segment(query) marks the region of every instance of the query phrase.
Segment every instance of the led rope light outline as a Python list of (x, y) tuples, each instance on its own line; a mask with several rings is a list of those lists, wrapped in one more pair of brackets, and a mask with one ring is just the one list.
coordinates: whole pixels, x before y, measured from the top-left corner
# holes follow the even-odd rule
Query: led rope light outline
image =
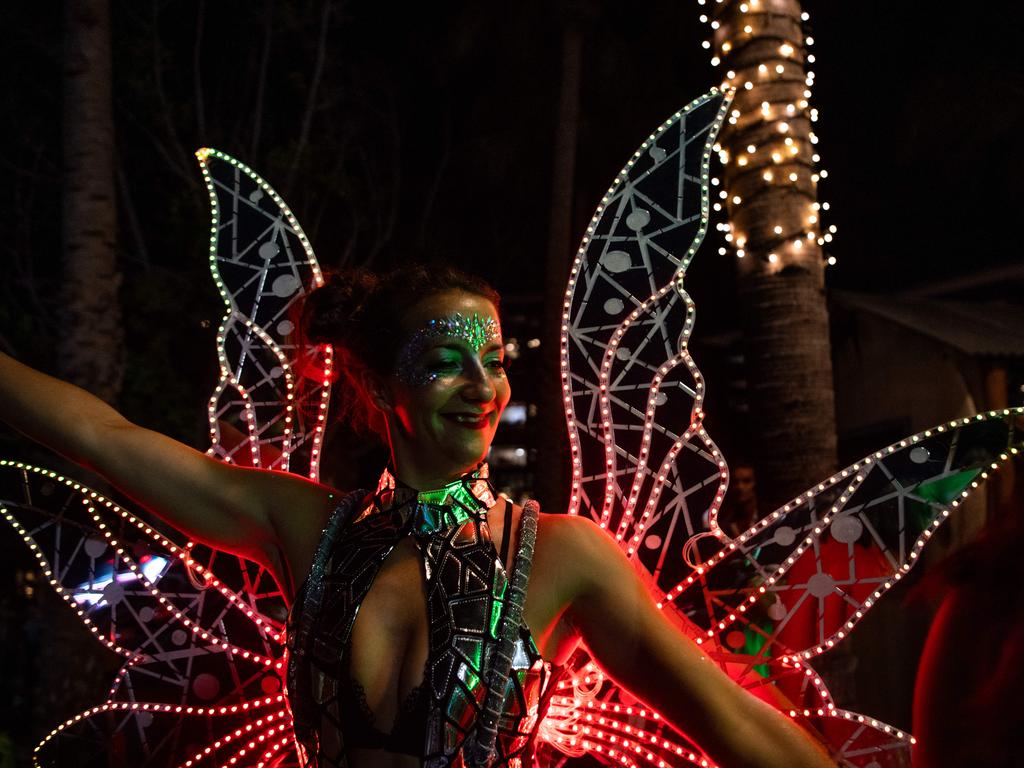
[[(620, 347), (621, 338), (629, 327), (647, 308), (668, 293), (676, 280), (680, 284), (677, 290), (682, 295), (681, 281), (690, 260), (703, 239), (707, 222), (707, 198), (705, 181), (710, 157), (706, 144), (701, 169), (701, 223), (687, 255), (670, 282), (635, 308), (615, 332), (606, 347), (599, 376), (600, 406), (602, 417), (602, 430), (606, 459), (606, 482), (605, 499), (601, 520), (602, 527), (606, 527), (611, 517), (615, 494), (620, 489), (614, 479), (618, 473), (612, 423), (608, 418), (611, 408), (607, 392), (612, 364)], [(633, 490), (630, 494), (630, 502), (624, 510), (616, 540), (621, 542), (627, 528), (632, 519), (634, 499), (648, 470), (646, 456), (653, 424), (653, 415), (649, 400), (645, 420), (640, 460), (637, 464)], [(658, 136), (679, 120), (679, 116), (669, 121), (639, 149), (619, 177), (624, 183), (627, 172), (635, 160), (649, 144), (653, 144)], [(708, 143), (712, 140), (721, 122), (721, 118), (728, 101), (728, 96), (719, 111), (719, 117), (709, 128)], [(655, 383), (660, 384), (662, 375), (674, 366), (670, 362), (659, 368), (659, 375), (655, 377)], [(615, 193), (617, 182), (601, 202), (603, 208)], [(692, 327), (692, 318), (688, 310), (684, 334)], [(615, 217), (616, 222), (627, 199), (624, 194), (620, 199), (620, 208)], [(632, 182), (629, 186), (634, 186), (652, 171), (648, 170), (645, 174)], [(716, 95), (712, 90), (710, 98), (704, 98), (704, 104)], [(595, 219), (592, 229), (596, 231), (597, 223)], [(658, 483), (664, 482), (664, 478), (659, 478)]]
[[(203, 762), (208, 758), (216, 757), (215, 752), (241, 738), (252, 735), (252, 739), (238, 750), (225, 762), (220, 765), (235, 765), (241, 757), (256, 748), (256, 744), (265, 741), (268, 737), (272, 737), (280, 731), (291, 731), (290, 714), (287, 708), (281, 708), (259, 718), (218, 739), (197, 752), (190, 758), (180, 764), (177, 768), (189, 768)], [(269, 726), (265, 729), (259, 731), (264, 725)], [(279, 723), (272, 722), (281, 719)]]
[[(322, 283), (322, 276), (305, 236), (287, 207), (268, 185), (248, 168), (222, 153), (206, 149), (196, 152), (210, 197), (213, 214), (211, 235), (211, 273), (229, 310), (216, 335), (222, 377), (210, 406), (212, 446), (209, 453), (214, 454), (218, 446), (219, 428), (216, 422), (216, 402), (230, 383), (242, 401), (254, 466), (260, 466), (259, 441), (252, 397), (228, 369), (225, 342), (237, 319), (275, 354), (285, 376), (286, 398), (283, 462), (286, 468), (292, 449), (292, 434), (294, 390), (291, 368), (280, 349), (266, 332), (239, 312), (217, 269), (215, 246), (219, 231), (219, 207), (207, 160), (209, 153), (229, 162), (244, 173), (275, 200), (302, 244), (318, 285)], [(10, 466), (56, 479), (84, 497), (80, 499), (115, 553), (149, 592), (196, 636), (216, 646), (231, 658), (237, 656), (280, 672), (284, 663), (235, 646), (206, 631), (167, 600), (128, 556), (99, 515), (94, 501), (118, 513), (179, 558), (186, 566), (196, 569), (207, 586), (215, 586), (228, 601), (221, 614), (232, 606), (240, 610), (257, 625), (265, 638), (268, 631), (275, 642), (282, 643), (282, 634), (268, 626), (262, 617), (191, 557), (191, 542), (181, 549), (102, 496), (54, 473), (6, 460), (0, 466)], [(109, 692), (113, 696), (126, 680), (130, 669), (143, 661), (144, 657), (121, 647), (101, 636), (98, 628), (67, 594), (67, 590), (53, 579), (53, 569), (28, 533), (3, 507), (3, 515), (28, 544), (54, 588), (76, 611), (95, 636), (113, 650), (128, 658), (111, 685)], [(330, 389), (331, 349), (323, 348), (324, 374), (311, 454), (311, 477), (316, 478), (317, 468)], [(36, 753), (55, 735), (66, 727), (103, 710), (201, 712), (197, 709), (133, 702), (109, 702), (100, 708), (88, 710), (55, 731), (36, 748)], [(272, 746), (263, 757), (267, 760), (287, 742), (287, 738)], [(242, 566), (243, 578), (248, 582), (252, 575)], [(222, 708), (221, 714), (238, 708)]]
[[(56, 473), (16, 462), (0, 461), (0, 466), (12, 467), (23, 472), (31, 472), (62, 483), (74, 493), (80, 495), (79, 501), (84, 504), (112, 549), (159, 602), (169, 609), (177, 620), (191, 629), (194, 634), (223, 649), (229, 657), (236, 655), (256, 665), (272, 666), (280, 676), (283, 661), (262, 659), (259, 655), (232, 645), (203, 630), (162, 596), (129, 558), (96, 511), (94, 500), (117, 512), (183, 560), (187, 555), (147, 526), (107, 499), (83, 486)], [(34, 756), (38, 754), (50, 740), (67, 728), (98, 713), (108, 711), (138, 711), (211, 715), (232, 714), (283, 700), (279, 695), (231, 706), (205, 707), (135, 702), (107, 702), (73, 717), (47, 735), (34, 749)], [(36, 556), (55, 591), (65, 599), (99, 640), (116, 652), (129, 658), (116, 677), (108, 694), (108, 699), (116, 693), (131, 667), (141, 662), (145, 655), (129, 651), (100, 636), (98, 628), (72, 600), (62, 585), (53, 578), (53, 573), (40, 549), (5, 507), (0, 507), (0, 512), (24, 539)], [(207, 579), (216, 582), (219, 591), (227, 598), (237, 597), (204, 571)], [(247, 617), (255, 623), (262, 623), (255, 614), (241, 606)], [(249, 680), (258, 680), (263, 675), (255, 674)], [(281, 642), (278, 634), (274, 639)], [(68, 501), (74, 503), (72, 495)]]
[[(261, 468), (258, 432), (251, 397), (231, 371), (225, 346), (228, 333), (241, 324), (256, 335), (278, 359), (285, 383), (283, 448), (281, 454), (281, 468), (288, 472), (291, 455), (308, 437), (295, 444), (294, 370), (277, 342), (239, 309), (218, 268), (218, 244), (221, 227), (221, 218), (216, 186), (209, 167), (209, 156), (228, 163), (255, 183), (277, 206), (307, 256), (304, 264), (312, 270), (314, 286), (323, 285), (323, 277), (310, 243), (298, 221), (287, 204), (267, 182), (248, 166), (225, 153), (205, 146), (197, 150), (196, 154), (208, 193), (211, 207), (210, 265), (212, 277), (228, 309), (217, 332), (217, 351), (221, 376), (208, 407), (211, 441), (210, 454), (227, 454), (220, 445), (218, 418), (224, 411), (216, 412), (219, 398), (229, 385), (238, 392), (243, 401), (243, 412), (248, 427), (253, 466)], [(313, 443), (310, 453), (309, 478), (317, 480), (322, 441), (329, 401), (333, 353), (329, 345), (323, 345), (324, 377), (321, 383), (316, 423), (313, 428)], [(239, 341), (243, 349), (249, 348), (239, 333)], [(290, 248), (285, 237), (283, 247), (291, 254)], [(264, 426), (264, 430), (273, 424), (272, 420)], [(269, 383), (266, 378), (260, 383)]]
[[(804, 662), (831, 648), (845, 637), (877, 600), (912, 568), (931, 536), (970, 493), (980, 485), (1003, 462), (1020, 453), (1020, 449), (1011, 444), (995, 461), (988, 462), (988, 469), (981, 469), (966, 489), (947, 505), (934, 501), (920, 500), (942, 511), (921, 533), (906, 553), (906, 561), (901, 565), (893, 564), (893, 573), (878, 579), (885, 582), (863, 601), (862, 605), (845, 624), (822, 643), (796, 654), (779, 657), (776, 661), (801, 667), (825, 702), (825, 710), (789, 710), (790, 717), (813, 716), (838, 718), (867, 726), (907, 746), (916, 743), (913, 736), (878, 719), (836, 708), (819, 674)], [(1005, 421), (1024, 415), (1024, 407), (1014, 407), (956, 419), (896, 442), (837, 473), (810, 492), (803, 494), (756, 524), (737, 539), (747, 540), (787, 513), (800, 508), (819, 493), (855, 473), (856, 479), (839, 498), (841, 504), (845, 504), (878, 462), (898, 451), (936, 435), (987, 421)], [(832, 521), (837, 511), (834, 505), (827, 515), (813, 524), (815, 533), (804, 541), (769, 578), (767, 583), (774, 583), (795, 561)], [(742, 613), (767, 590), (763, 583), (742, 605), (733, 608), (730, 616), (707, 633), (708, 637), (715, 637), (738, 620), (737, 613)], [(737, 548), (735, 541), (707, 561), (684, 584), (691, 583)], [(957, 445), (958, 435), (954, 434), (952, 442), (946, 448), (946, 465)], [(1015, 435), (1015, 427), (1011, 420), (1007, 425), (1007, 434), (1011, 441)], [(701, 645), (704, 639), (698, 638), (696, 642)], [(860, 731), (850, 739), (859, 737)]]
[[(643, 153), (684, 116), (716, 98), (723, 97), (716, 119), (709, 127), (701, 164), (701, 221), (697, 233), (673, 278), (632, 313), (619, 327), (606, 348), (598, 383), (605, 451), (606, 481), (605, 499), (600, 522), (601, 528), (607, 528), (614, 496), (616, 458), (610, 423), (607, 418), (610, 408), (607, 392), (610, 357), (614, 354), (623, 333), (647, 305), (665, 295), (681, 278), (706, 233), (708, 218), (708, 170), (711, 144), (731, 102), (731, 92), (724, 93), (718, 89), (712, 89), (709, 93), (697, 98), (662, 124), (641, 146), (618, 174), (596, 210), (583, 238), (572, 266), (563, 304), (560, 345), (562, 390), (573, 464), (573, 474), (569, 514), (579, 514), (583, 480), (578, 429), (587, 425), (576, 419), (570, 379), (568, 338), (572, 302), (580, 273), (589, 245), (610, 200), (624, 188), (630, 170)], [(644, 445), (648, 445), (653, 416), (649, 408), (644, 429), (646, 438)], [(647, 464), (638, 462), (637, 477), (642, 477)], [(624, 517), (631, 516), (632, 510), (627, 507)], [(688, 315), (687, 325), (692, 328), (692, 317)], [(690, 298), (679, 288), (685, 302)], [(716, 497), (725, 491), (723, 485)], [(693, 413), (700, 413), (696, 406)]]
[[(91, 620), (87, 614), (73, 599), (62, 585), (53, 578), (54, 573), (50, 564), (25, 528), (12, 515), (6, 505), (0, 505), (0, 513), (27, 545), (35, 557), (44, 576), (54, 590), (76, 614), (93, 636), (110, 650), (119, 655), (131, 659), (135, 654), (131, 651), (111, 641), (101, 634), (98, 626)], [(8, 462), (0, 462), (1, 466)]]
[[(746, 541), (784, 516), (816, 498), (817, 494), (855, 473), (855, 478), (823, 517), (814, 524), (813, 533), (805, 537), (803, 541), (742, 604), (731, 609), (731, 616), (717, 623), (717, 628), (705, 631), (708, 637), (715, 637), (738, 620), (737, 613), (743, 613), (752, 605), (784, 574), (831, 523), (860, 486), (878, 461), (896, 452), (928, 438), (935, 434), (987, 421), (1003, 421), (1010, 417), (1024, 415), (1024, 407), (997, 410), (954, 420), (896, 442), (837, 473), (810, 491), (796, 498), (757, 523), (744, 534)], [(964, 490), (918, 537), (907, 553), (907, 562), (894, 568), (894, 572), (885, 578), (885, 583), (864, 601), (863, 605), (836, 635), (837, 640), (842, 640), (870, 607), (897, 581), (912, 568), (924, 546), (933, 533), (970, 492)], [(660, 609), (664, 603), (676, 600), (683, 591), (699, 581), (698, 577), (707, 572), (736, 549), (734, 542), (710, 558), (685, 580), (667, 593), (657, 604)], [(978, 476), (982, 481), (988, 478), (988, 472), (1020, 450), (1010, 445), (1006, 452), (1000, 454), (999, 460), (989, 463), (989, 470), (982, 470)], [(809, 651), (800, 652), (800, 656), (807, 660), (833, 647), (836, 641), (829, 639)], [(925, 501), (934, 508), (941, 508), (946, 505)], [(972, 489), (980, 486), (978, 479), (971, 482)], [(1009, 434), (1013, 436), (1013, 427), (1009, 426)]]
[[(154, 584), (130, 558), (97, 511), (98, 504), (121, 516), (189, 567), (196, 568), (209, 586), (215, 587), (231, 606), (241, 611), (256, 627), (264, 637), (283, 647), (283, 634), (277, 631), (265, 621), (264, 617), (240, 600), (238, 596), (199, 564), (194, 562), (188, 552), (181, 549), (110, 500), (80, 484), (50, 471), (19, 462), (0, 460), (0, 467), (8, 467), (24, 472), (28, 472), (59, 482), (78, 496), (115, 554), (130, 570), (156, 601), (167, 609), (175, 619), (190, 630), (196, 636), (221, 650), (230, 658), (238, 657), (255, 665), (273, 669), (280, 677), (283, 666), (283, 659), (268, 657), (234, 645), (199, 625), (159, 592)], [(100, 635), (100, 630), (68, 594), (68, 590), (53, 578), (53, 572), (40, 549), (6, 507), (0, 507), (3, 516), (22, 537), (39, 562), (52, 587), (75, 611), (97, 639), (113, 651), (128, 658), (111, 685), (110, 694), (114, 694), (125, 678), (130, 668), (142, 662), (146, 654), (130, 651)], [(222, 607), (220, 614), (221, 620), (227, 609)], [(253, 675), (250, 680), (260, 679), (261, 675)], [(164, 568), (161, 579), (169, 569), (169, 565)]]
[[(213, 586), (229, 601), (264, 632), (268, 633), (274, 643), (284, 644), (284, 633), (275, 628), (268, 619), (246, 603), (232, 590), (225, 585), (206, 568), (192, 557), (190, 550), (191, 542), (183, 548), (176, 545), (154, 529), (112, 501), (85, 486), (58, 476), (46, 470), (18, 462), (0, 461), (0, 466), (12, 466), (23, 471), (29, 471), (57, 479), (78, 492), (83, 492), (83, 503), (92, 500), (108, 509), (136, 527), (147, 536), (180, 560), (190, 569), (198, 573), (208, 586)], [(105, 524), (100, 516), (96, 516), (94, 507), (89, 509), (96, 523), (104, 530)]]
[[(696, 765), (711, 765), (710, 761), (691, 751), (684, 755), (685, 748), (664, 737), (614, 716), (639, 717), (650, 722), (656, 728), (666, 726), (660, 714), (643, 706), (633, 706), (591, 699), (585, 702), (576, 701), (573, 697), (556, 696), (552, 700), (553, 708), (564, 710), (576, 710), (570, 733), (560, 730), (553, 734), (545, 734), (549, 743), (570, 756), (579, 756), (588, 750), (602, 752), (600, 740), (632, 753), (652, 765), (678, 765), (675, 759), (681, 757)], [(889, 744), (874, 744), (870, 748), (874, 753), (916, 743), (911, 735), (880, 720), (836, 708), (820, 676), (807, 665), (797, 662), (800, 671), (809, 681), (823, 701), (818, 708), (789, 709), (787, 713), (793, 719), (830, 717), (871, 727), (877, 733), (894, 740)], [(862, 728), (847, 740), (846, 747), (855, 746), (854, 741), (866, 732)], [(662, 758), (654, 754), (654, 749), (671, 752)], [(617, 736), (608, 729), (620, 731), (628, 737)], [(592, 712), (595, 708), (601, 710), (596, 720)], [(672, 759), (672, 763), (665, 762), (665, 757)], [(848, 754), (844, 748), (840, 756)], [(639, 754), (639, 750), (646, 750), (646, 754)]]
[(121, 711), (130, 713), (139, 712), (148, 712), (158, 714), (179, 714), (209, 717), (236, 715), (284, 701), (284, 693), (266, 697), (266, 698), (234, 705), (214, 707), (206, 707), (187, 705), (131, 702), (116, 702), (108, 701), (88, 709), (70, 718), (49, 732), (33, 750), (33, 763), (38, 768), (42, 768), (36, 757), (46, 744), (66, 729), (98, 714)]
[[(239, 656), (256, 664), (262, 664), (266, 667), (280, 666), (277, 659), (266, 657), (238, 647), (217, 637), (215, 633), (209, 632), (179, 609), (164, 596), (125, 552), (125, 548), (113, 536), (102, 519), (96, 512), (96, 508), (90, 504), (86, 506), (106, 539), (117, 555), (160, 604), (169, 610), (174, 617), (199, 638), (224, 651), (228, 657)], [(221, 623), (226, 612), (223, 608), (214, 623)], [(191, 558), (183, 560), (186, 566), (192, 565)], [(230, 600), (224, 605), (234, 607), (238, 607)], [(108, 501), (107, 505), (112, 507), (113, 503)], [(247, 618), (254, 619), (253, 615)]]
[[(662, 718), (655, 710), (605, 702), (590, 701), (585, 704), (585, 710), (600, 710), (585, 713), (585, 723), (581, 725), (578, 738), (585, 750), (588, 742), (593, 750), (602, 753), (601, 747), (627, 753), (630, 760), (639, 759), (647, 764), (661, 766), (678, 765), (678, 758), (703, 768), (716, 765), (694, 749), (673, 742), (663, 736), (648, 731), (643, 728), (626, 722), (622, 717), (635, 718), (652, 721), (657, 728), (665, 725)], [(665, 756), (654, 755), (653, 749), (671, 753)], [(601, 739), (612, 747), (597, 743), (593, 739)], [(673, 763), (665, 763), (665, 757), (672, 759)], [(678, 734), (672, 733), (678, 739)]]
[(256, 768), (263, 768), (269, 765), (269, 762), (277, 752), (281, 750), (286, 745), (295, 740), (293, 734), (289, 734), (273, 744), (261, 757), (260, 761), (256, 764)]
[[(568, 367), (567, 362), (567, 337), (569, 316), (568, 311), (571, 307), (571, 298), (563, 305), (562, 343), (563, 395), (563, 400), (566, 405), (567, 418), (572, 446), (573, 462), (574, 466), (572, 504), (570, 513), (578, 513), (580, 498), (582, 478), (580, 454), (580, 449), (577, 441), (576, 426), (574, 416), (575, 405), (574, 405), (566, 371)], [(866, 474), (873, 467), (876, 460), (895, 451), (899, 447), (903, 447), (919, 440), (919, 436), (915, 436), (874, 454), (875, 458), (870, 457), (860, 464), (838, 473), (824, 483), (820, 483), (817, 487), (817, 491), (812, 491), (807, 494), (809, 500), (825, 489), (832, 487), (858, 470), (862, 470), (866, 473), (860, 476), (855, 476), (854, 480), (839, 497), (839, 505), (844, 505), (860, 486)], [(864, 723), (870, 723), (872, 727), (896, 738), (912, 744), (912, 737), (875, 719), (836, 710), (827, 691), (819, 677), (814, 677), (813, 681), (818, 692), (827, 702), (827, 710), (818, 709), (817, 713), (823, 717), (825, 712), (836, 712), (836, 716), (843, 716), (845, 720), (852, 718)], [(570, 279), (570, 288), (567, 292), (567, 296), (571, 297), (572, 288), (579, 273), (580, 256), (595, 228), (596, 221), (603, 211), (603, 205), (607, 203), (607, 199), (622, 180), (623, 172), (620, 176), (599, 209), (594, 221), (588, 231), (588, 236), (584, 238), (584, 244), (581, 248), (573, 267)], [(787, 512), (802, 505), (799, 497), (774, 515), (765, 519), (737, 538), (741, 544), (756, 534), (759, 528), (763, 529), (776, 520), (783, 512)], [(771, 583), (786, 571), (791, 564), (805, 551), (806, 547), (813, 543), (813, 536), (809, 536), (782, 568), (775, 571)], [(648, 400), (648, 418), (645, 422), (645, 432), (641, 452), (641, 459), (645, 459), (649, 442), (650, 428), (650, 406), (653, 401), (654, 393)], [(705, 563), (698, 573), (703, 573), (704, 569), (709, 568), (738, 547), (734, 540), (730, 540), (730, 544), (727, 549), (723, 549), (717, 556)], [(817, 534), (831, 523), (840, 507), (835, 505), (832, 510), (814, 524)], [(908, 555), (911, 560), (915, 560), (930, 533), (918, 539), (917, 544)], [(870, 607), (880, 594), (892, 584), (887, 580), (885, 586), (876, 592), (864, 605), (865, 609)], [(629, 496), (629, 505), (634, 505), (638, 497), (638, 484), (635, 480)], [(606, 439), (606, 469), (609, 477), (614, 477), (614, 464), (608, 465), (608, 445)], [(611, 358), (611, 351), (606, 351), (602, 373), (606, 373), (609, 367), (608, 362)], [(602, 416), (607, 417), (609, 408), (607, 396), (605, 396), (602, 403)], [(620, 328), (611, 341), (611, 345), (616, 345), (621, 338), (624, 328)], [(949, 513), (947, 509), (942, 516), (932, 524), (932, 529), (936, 528)], [(602, 519), (602, 527), (606, 527), (610, 514), (603, 510)], [(818, 647), (819, 652), (832, 646), (834, 642), (829, 639), (829, 642)], [(647, 509), (638, 527), (641, 531), (650, 508)], [(645, 307), (641, 305), (629, 320), (634, 320)], [(630, 552), (634, 550), (639, 537), (634, 535)], [(623, 531), (626, 527), (624, 523), (620, 528), (617, 540), (621, 541)], [(640, 153), (648, 144), (645, 143), (630, 162), (631, 165)], [(911, 567), (911, 563), (907, 563), (901, 568), (902, 572), (906, 572)], [(898, 580), (901, 576), (901, 571), (893, 574), (892, 580)], [(970, 423), (972, 419), (964, 419), (959, 422), (962, 426)], [(667, 371), (664, 367), (659, 370), (659, 377), (664, 375)], [(746, 611), (746, 606), (742, 605), (737, 608), (740, 613)], [(842, 630), (836, 635), (840, 640), (845, 636)], [(846, 628), (847, 632), (852, 627), (855, 621), (851, 621)], [(983, 420), (985, 415), (976, 415), (975, 420)], [(728, 626), (730, 622), (720, 624), (720, 630)], [(669, 462), (665, 463), (661, 473), (663, 476)], [(720, 504), (720, 499), (716, 499), (715, 512)], [(656, 377), (655, 386), (660, 385), (661, 379)], [(677, 452), (681, 446), (678, 441), (674, 448)], [(806, 674), (811, 675), (817, 675), (808, 668)], [(605, 417), (604, 424), (607, 433), (608, 421)], [(939, 426), (935, 431), (942, 432), (944, 427)], [(804, 710), (805, 715), (810, 716), (811, 710)], [(950, 422), (951, 427), (957, 426), (958, 422)], [(982, 473), (981, 479), (985, 479), (988, 473)], [(804, 653), (805, 657), (809, 658), (814, 654)], [(754, 595), (751, 600), (756, 601), (758, 595)], [(977, 487), (978, 483), (974, 481), (971, 486)], [(607, 387), (602, 387), (602, 392), (607, 392)], [(656, 492), (660, 490), (660, 486), (655, 485)], [(797, 716), (799, 712), (793, 711), (792, 715)], [(952, 507), (956, 506), (959, 502), (954, 501)], [(698, 402), (693, 409), (697, 412)], [(609, 502), (607, 493), (605, 503)], [(665, 598), (672, 599), (667, 594)], [(713, 630), (710, 635), (715, 636)], [(928, 430), (925, 435), (931, 434)], [(698, 386), (700, 380), (696, 379)], [(666, 293), (667, 289), (660, 294)], [(688, 321), (687, 327), (691, 326)], [(1006, 458), (1005, 453), (1002, 458)], [(997, 465), (993, 463), (993, 468)], [(663, 478), (658, 478), (663, 482)], [(968, 492), (964, 492), (965, 497)]]
[[(683, 349), (658, 368), (648, 392), (640, 450), (633, 482), (615, 538), (617, 542), (622, 542), (631, 523), (644, 481), (654, 476), (648, 465), (650, 441), (656, 423), (654, 417), (663, 379), (684, 361), (695, 382), (692, 390), (681, 382), (673, 382), (694, 398), (690, 424), (682, 439), (676, 442), (670, 450), (658, 473), (643, 514), (634, 527), (634, 534), (627, 548), (627, 556), (633, 556), (647, 521), (656, 506), (660, 492), (676, 456), (702, 419), (703, 377), (685, 350), (693, 326), (695, 307), (684, 288), (681, 274), (650, 298), (641, 303), (613, 335), (602, 363), (602, 374), (606, 371), (610, 372), (611, 364), (620, 348), (622, 338), (631, 323), (652, 304), (657, 302), (674, 288), (686, 305), (686, 319), (680, 345)], [(602, 384), (602, 392), (606, 393), (608, 387)], [(607, 406), (607, 393), (602, 405)], [(612, 483), (613, 473), (608, 479)]]
[[(612, 188), (599, 208), (589, 228), (571, 271), (570, 285), (567, 291), (567, 299), (563, 306), (562, 343), (562, 363), (563, 399), (566, 409), (574, 467), (570, 514), (578, 513), (582, 479), (580, 449), (574, 416), (575, 407), (567, 374), (568, 366), (568, 345), (567, 341), (569, 313), (574, 285), (577, 279), (581, 258), (591, 236), (595, 230), (597, 221), (601, 218), (605, 205), (617, 186), (624, 180), (626, 172), (652, 140), (648, 139), (613, 184)], [(724, 461), (702, 426), (698, 424), (697, 419), (691, 418), (691, 426), (697, 426), (702, 437), (707, 441), (721, 472), (719, 488), (710, 513), (712, 531), (721, 538), (728, 539), (718, 527), (716, 518), (728, 476), (728, 471)], [(647, 508), (638, 526), (639, 532), (631, 541), (630, 554), (634, 551), (647, 519), (653, 508), (671, 463), (682, 446), (682, 441), (677, 441), (662, 467), (652, 493), (653, 501)], [(609, 460), (608, 436), (610, 432), (610, 424), (607, 418), (610, 408), (607, 394), (607, 386), (603, 386), (601, 407), (606, 457), (606, 473), (607, 483), (612, 483), (616, 474), (613, 454)], [(645, 460), (649, 443), (651, 424), (653, 417), (650, 406), (655, 395), (651, 395), (648, 401), (648, 417), (645, 421), (645, 431), (640, 458)], [(634, 312), (625, 325), (620, 327), (612, 338), (610, 343), (613, 347), (617, 346), (629, 322), (635, 319), (646, 306), (643, 305)], [(695, 376), (695, 402), (692, 415), (702, 417), (700, 407), (702, 394), (699, 377)], [(707, 186), (705, 182), (702, 186), (702, 220), (702, 230), (706, 232), (707, 214)], [(615, 350), (606, 348), (602, 370), (603, 384), (607, 382), (611, 356)], [(608, 507), (612, 502), (606, 489), (605, 507), (602, 511), (601, 527), (606, 527), (610, 516)], [(669, 367), (662, 366), (655, 381), (655, 386), (660, 386), (664, 376), (678, 361), (678, 356)], [(818, 692), (824, 699), (829, 697), (820, 678), (815, 678)], [(630, 496), (630, 506), (634, 506), (638, 498), (637, 484), (635, 481)], [(621, 542), (626, 524), (622, 524), (616, 539)], [(688, 331), (692, 326), (692, 316), (688, 313), (686, 327)], [(668, 126), (664, 126), (653, 135), (655, 139)], [(670, 286), (666, 286), (656, 299), (667, 293)], [(687, 352), (685, 339), (681, 344), (681, 352)], [(643, 464), (638, 469), (638, 475), (647, 465)], [(735, 549), (737, 545), (731, 541), (730, 548)], [(702, 177), (702, 181), (707, 182), (706, 172)], [(690, 299), (681, 290), (680, 292), (686, 300)], [(692, 360), (688, 360), (688, 367), (692, 365)], [(705, 156), (709, 159), (706, 147)], [(688, 261), (683, 264), (684, 271)], [(820, 489), (824, 490), (825, 485), (821, 485)], [(727, 103), (722, 109), (727, 109)]]

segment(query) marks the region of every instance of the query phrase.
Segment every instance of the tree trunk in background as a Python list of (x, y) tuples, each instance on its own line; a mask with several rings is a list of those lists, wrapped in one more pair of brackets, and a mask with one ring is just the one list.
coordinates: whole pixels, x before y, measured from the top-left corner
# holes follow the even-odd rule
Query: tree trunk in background
[[(64, 4), (63, 109), (62, 138), (65, 173), (63, 181), (63, 256), (56, 366), (59, 375), (114, 404), (120, 394), (123, 365), (121, 314), (118, 291), (121, 281), (116, 258), (116, 199), (113, 131), (109, 0), (72, 0)], [(106, 689), (118, 663), (116, 657), (100, 650), (90, 634), (70, 612), (56, 606), (62, 601), (46, 592), (36, 596), (33, 612), (14, 637), (26, 653), (24, 674), (33, 691), (26, 703), (33, 729), (60, 721), (96, 703), (97, 692)], [(45, 591), (45, 579), (36, 576), (36, 583)], [(45, 730), (35, 734), (35, 740), (45, 735)], [(91, 485), (99, 478), (88, 478)]]
[(711, 6), (719, 23), (714, 42), (729, 84), (737, 89), (731, 116), (720, 137), (729, 222), (737, 259), (750, 397), (754, 461), (761, 509), (767, 512), (831, 473), (836, 469), (836, 433), (833, 382), (817, 194), (817, 176), (814, 171), (811, 123), (800, 5), (796, 0), (731, 1)]
[(123, 373), (122, 326), (119, 293), (121, 278), (116, 255), (116, 234), (117, 230), (109, 0), (77, 0), (65, 4), (64, 31), (62, 140), (65, 176), (63, 186), (63, 267), (57, 369), (61, 377), (87, 389), (109, 402), (115, 403), (120, 392)]
[(542, 360), (538, 402), (538, 430), (535, 493), (551, 511), (560, 512), (567, 510), (571, 474), (568, 453), (568, 443), (560, 376), (560, 336), (564, 296), (573, 255), (572, 228), (573, 196), (579, 120), (580, 85), (583, 37), (578, 11), (571, 2), (564, 18), (560, 95), (554, 143), (547, 265), (545, 272), (541, 344)]

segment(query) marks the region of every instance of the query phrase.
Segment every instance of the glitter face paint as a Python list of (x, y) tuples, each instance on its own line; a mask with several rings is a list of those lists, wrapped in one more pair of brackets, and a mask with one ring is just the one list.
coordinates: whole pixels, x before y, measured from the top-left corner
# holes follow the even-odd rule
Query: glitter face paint
[(478, 354), (488, 344), (501, 341), (501, 330), (497, 321), (492, 317), (475, 313), (468, 317), (460, 313), (456, 312), (444, 317), (432, 319), (422, 328), (414, 333), (399, 353), (395, 374), (402, 382), (410, 386), (424, 386), (439, 379), (443, 375), (421, 364), (420, 358), (433, 342), (440, 338), (452, 338), (464, 341), (474, 353)]

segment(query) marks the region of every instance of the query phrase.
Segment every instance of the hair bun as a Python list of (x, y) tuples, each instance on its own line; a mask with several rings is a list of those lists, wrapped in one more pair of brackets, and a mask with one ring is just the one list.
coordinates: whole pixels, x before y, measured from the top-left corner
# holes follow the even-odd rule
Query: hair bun
[(326, 343), (343, 345), (353, 329), (360, 322), (367, 303), (380, 286), (380, 278), (371, 271), (359, 267), (327, 273), (322, 286), (314, 290), (306, 297), (302, 312), (302, 322), (305, 338), (310, 342), (317, 344)]
[(404, 339), (403, 320), (408, 309), (423, 300), (444, 292), (459, 291), (479, 296), (489, 301), (498, 309), (500, 297), (486, 282), (450, 267), (406, 262), (402, 266), (382, 275), (358, 267), (325, 274), (323, 285), (307, 294), (302, 303), (295, 306), (304, 343), (333, 345), (335, 355), (335, 369), (346, 386), (337, 388), (339, 417), (345, 419), (358, 431), (368, 428), (386, 438), (387, 432), (380, 413), (367, 391), (364, 373), (386, 376), (393, 372)]

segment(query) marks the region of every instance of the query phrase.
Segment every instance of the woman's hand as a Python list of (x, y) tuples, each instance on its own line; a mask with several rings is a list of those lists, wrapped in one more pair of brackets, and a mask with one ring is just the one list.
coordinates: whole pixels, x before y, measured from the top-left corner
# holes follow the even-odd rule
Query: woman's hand
[(287, 563), (303, 558), (311, 540), (314, 547), (330, 506), (330, 489), (287, 473), (242, 468), (220, 461), (163, 435), (131, 423), (105, 403), (84, 390), (34, 370), (0, 352), (0, 418), (30, 438), (45, 445), (79, 465), (95, 471), (128, 496), (194, 540), (238, 554), (270, 567), (287, 595), (295, 588)]
[(545, 527), (546, 546), (560, 553), (563, 569), (571, 569), (568, 617), (599, 666), (618, 683), (661, 714), (674, 727), (697, 743), (711, 759), (725, 768), (733, 766), (745, 768), (821, 768), (834, 765), (821, 747), (784, 715), (739, 687), (662, 613), (620, 549), (608, 534), (587, 518), (550, 515), (551, 524)]

